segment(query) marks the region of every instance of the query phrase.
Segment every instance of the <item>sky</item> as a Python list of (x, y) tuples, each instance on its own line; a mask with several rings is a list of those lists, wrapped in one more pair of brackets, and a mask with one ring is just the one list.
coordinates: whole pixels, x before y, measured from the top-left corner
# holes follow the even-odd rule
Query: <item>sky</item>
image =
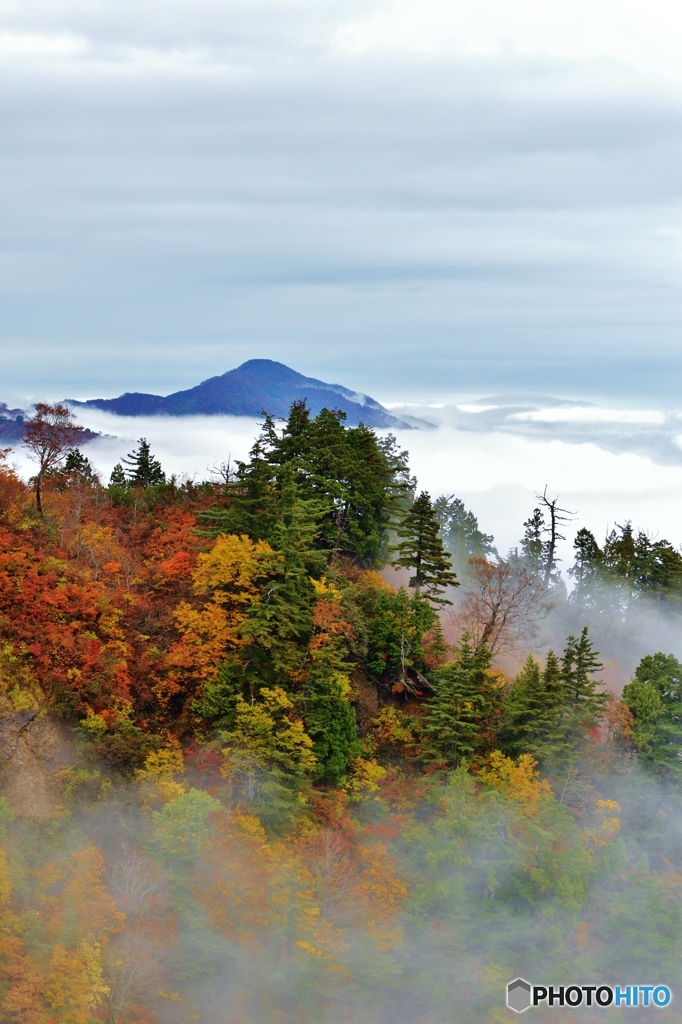
[(675, 4), (649, 0), (317, 0), (0, 0), (0, 306), (1, 400), (114, 395), (129, 389), (169, 393), (256, 357), (276, 358), (307, 374), (355, 387), (387, 402), (437, 403), (501, 392), (541, 393), (632, 409), (675, 408), (681, 388), (682, 15)]

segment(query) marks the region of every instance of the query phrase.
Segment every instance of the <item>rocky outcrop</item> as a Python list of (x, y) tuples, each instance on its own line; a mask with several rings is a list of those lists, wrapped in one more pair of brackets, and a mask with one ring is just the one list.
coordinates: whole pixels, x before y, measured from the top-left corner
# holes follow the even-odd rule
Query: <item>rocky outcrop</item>
[(0, 712), (0, 796), (6, 797), (13, 812), (20, 817), (46, 818), (54, 814), (59, 787), (57, 773), (73, 761), (72, 745), (64, 726), (48, 715), (32, 711), (16, 712), (2, 708)]

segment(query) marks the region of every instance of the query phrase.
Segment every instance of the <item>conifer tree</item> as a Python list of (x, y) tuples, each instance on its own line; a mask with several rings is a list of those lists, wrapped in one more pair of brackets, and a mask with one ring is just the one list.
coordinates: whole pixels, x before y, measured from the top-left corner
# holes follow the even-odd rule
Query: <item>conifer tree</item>
[(494, 689), (487, 671), (491, 662), (491, 653), (483, 646), (474, 649), (468, 637), (464, 637), (454, 661), (437, 670), (432, 675), (434, 694), (428, 702), (424, 717), (424, 733), (427, 759), (441, 761), (455, 768), (462, 759), (470, 759), (473, 755), (489, 746), (493, 735), (492, 720), (496, 703)]
[(453, 557), (453, 563), (458, 572), (466, 572), (469, 558), (488, 558), (496, 553), (493, 543), (495, 537), (483, 533), (479, 527), (478, 521), (474, 513), (466, 509), (462, 500), (453, 495), (449, 497), (441, 496), (433, 504), (434, 514), (440, 526), (442, 541)]
[(523, 668), (516, 677), (506, 695), (503, 708), (502, 725), (499, 736), (500, 749), (509, 756), (514, 757), (529, 753), (544, 767), (558, 764), (567, 750), (569, 722), (566, 713), (565, 689), (561, 676), (561, 667), (555, 653), (550, 650), (547, 656), (544, 671), (530, 654)]
[(159, 461), (152, 456), (149, 443), (145, 438), (141, 438), (138, 443), (138, 448), (121, 460), (124, 466), (128, 467), (125, 471), (126, 478), (131, 484), (145, 488), (162, 484), (166, 482), (166, 477)]
[(588, 635), (588, 628), (584, 627), (579, 637), (568, 636), (561, 664), (561, 678), (565, 691), (567, 708), (571, 719), (571, 728), (575, 740), (586, 731), (597, 726), (608, 702), (608, 694), (597, 691), (600, 681), (591, 677), (603, 667), (599, 660), (598, 652), (594, 651)]
[(115, 487), (123, 487), (127, 485), (127, 481), (125, 472), (120, 462), (113, 467), (110, 477), (109, 485)]
[(635, 671), (635, 678), (623, 688), (622, 699), (633, 716), (632, 741), (637, 751), (638, 758), (645, 768), (660, 775), (666, 775), (679, 778), (682, 773), (682, 763), (679, 758), (682, 751), (682, 665), (674, 655), (667, 655), (660, 652), (643, 658)]
[(521, 551), (521, 560), (524, 566), (537, 577), (543, 576), (545, 564), (545, 542), (542, 537), (545, 530), (544, 518), (540, 508), (535, 508), (533, 514), (524, 524), (524, 535), (520, 543)]
[(392, 564), (415, 571), (408, 583), (413, 588), (418, 598), (424, 590), (427, 599), (435, 604), (451, 604), (452, 602), (442, 596), (446, 587), (459, 585), (456, 575), (451, 568), (451, 556), (445, 551), (440, 535), (440, 528), (436, 518), (430, 496), (427, 492), (421, 492), (396, 529), (397, 536), (402, 539), (392, 550), (396, 553)]

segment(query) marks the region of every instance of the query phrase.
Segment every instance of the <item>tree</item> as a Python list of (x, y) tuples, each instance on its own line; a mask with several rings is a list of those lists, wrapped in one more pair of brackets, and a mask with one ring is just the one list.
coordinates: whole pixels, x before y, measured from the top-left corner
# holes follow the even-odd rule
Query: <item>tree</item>
[(441, 496), (433, 503), (434, 514), (440, 526), (441, 536), (444, 544), (453, 557), (453, 563), (458, 573), (467, 573), (469, 558), (487, 558), (496, 554), (493, 544), (494, 536), (484, 534), (479, 528), (478, 520), (472, 512), (466, 509), (461, 499), (452, 495), (449, 497)]
[(579, 637), (568, 636), (561, 664), (561, 676), (566, 695), (566, 702), (571, 718), (571, 725), (574, 738), (582, 736), (587, 730), (594, 729), (599, 723), (608, 702), (608, 693), (596, 691), (601, 682), (591, 677), (603, 667), (599, 660), (598, 652), (594, 651), (588, 635), (588, 628), (584, 626)]
[(120, 462), (113, 467), (110, 477), (109, 485), (113, 487), (125, 487), (127, 483), (125, 472)]
[(145, 488), (162, 484), (166, 482), (166, 477), (159, 461), (152, 456), (149, 444), (145, 438), (141, 438), (138, 443), (138, 448), (120, 461), (129, 468), (124, 471), (127, 480), (135, 486)]
[(501, 751), (513, 758), (528, 753), (544, 767), (559, 762), (567, 747), (568, 720), (566, 714), (566, 691), (561, 675), (560, 663), (554, 652), (549, 650), (543, 671), (533, 656), (529, 655), (524, 665), (505, 694), (499, 740)]
[(547, 486), (542, 494), (536, 496), (547, 511), (549, 518), (549, 525), (544, 527), (547, 538), (543, 546), (544, 563), (543, 576), (544, 587), (548, 588), (553, 581), (558, 582), (557, 564), (559, 560), (556, 552), (558, 541), (566, 539), (559, 531), (561, 524), (567, 522), (574, 514), (558, 506), (558, 497), (550, 500), (547, 496)]
[(29, 458), (38, 463), (38, 471), (35, 478), (35, 489), (36, 507), (39, 515), (43, 516), (42, 497), (42, 485), (47, 474), (61, 465), (69, 453), (75, 450), (85, 428), (75, 422), (74, 415), (65, 404), (50, 405), (45, 403), (37, 403), (35, 407), (35, 415), (25, 423), (23, 445), (29, 450)]
[(682, 774), (682, 763), (680, 757), (682, 750), (682, 665), (676, 657), (659, 652), (643, 658), (635, 671), (635, 678), (623, 688), (622, 698), (632, 715), (632, 741), (637, 751), (638, 758), (647, 770), (675, 778)]
[(395, 553), (393, 565), (415, 571), (409, 582), (410, 587), (414, 588), (415, 596), (419, 597), (423, 589), (428, 600), (435, 604), (449, 604), (453, 603), (441, 595), (448, 586), (454, 587), (459, 585), (456, 575), (451, 568), (451, 557), (444, 549), (440, 535), (440, 528), (436, 518), (430, 496), (427, 492), (421, 492), (396, 529), (397, 537), (403, 539), (392, 549)]
[(463, 758), (469, 760), (475, 754), (486, 747), (492, 737), (491, 720), (495, 703), (494, 686), (488, 672), (492, 656), (485, 646), (474, 647), (466, 636), (459, 647), (455, 660), (432, 673), (434, 693), (428, 702), (424, 716), (424, 733), (426, 744), (426, 757), (456, 767)]
[(539, 632), (537, 622), (551, 611), (553, 604), (549, 599), (541, 578), (524, 565), (499, 559), (495, 562), (478, 558), (470, 560), (471, 570), (466, 592), (455, 616), (455, 623), (470, 635), (475, 646), (482, 645), (494, 653), (516, 649), (533, 641)]

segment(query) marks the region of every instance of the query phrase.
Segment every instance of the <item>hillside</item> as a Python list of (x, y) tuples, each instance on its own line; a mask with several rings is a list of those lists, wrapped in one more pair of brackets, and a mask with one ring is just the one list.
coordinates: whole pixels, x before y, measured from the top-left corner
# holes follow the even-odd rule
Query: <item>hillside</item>
[(348, 425), (354, 426), (362, 422), (371, 427), (408, 427), (406, 423), (393, 416), (372, 398), (352, 391), (339, 384), (331, 384), (305, 376), (279, 362), (265, 359), (253, 359), (221, 375), (207, 379), (194, 387), (164, 396), (141, 393), (127, 393), (112, 399), (97, 398), (81, 402), (69, 400), (70, 405), (98, 408), (119, 415), (131, 416), (154, 415), (180, 416), (191, 415), (212, 415), (259, 416), (264, 411), (275, 417), (286, 417), (292, 402), (305, 400), (312, 413), (316, 415), (324, 408), (338, 409), (346, 413)]

